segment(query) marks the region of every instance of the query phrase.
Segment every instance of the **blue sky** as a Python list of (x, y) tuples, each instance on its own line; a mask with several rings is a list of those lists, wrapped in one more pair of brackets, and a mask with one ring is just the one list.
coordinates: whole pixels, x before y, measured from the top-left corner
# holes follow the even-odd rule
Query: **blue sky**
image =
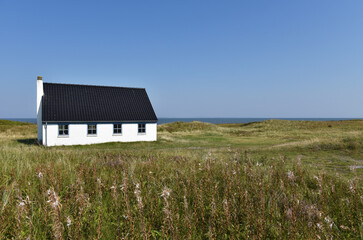
[(158, 117), (363, 117), (363, 1), (306, 0), (302, 1), (258, 1), (214, 1), (188, 0), (178, 1), (152, 0), (120, 1), (53, 1), (49, 0), (37, 1), (0, 0), (0, 118), (36, 117), (36, 75), (42, 75), (45, 82), (141, 87), (146, 88)]

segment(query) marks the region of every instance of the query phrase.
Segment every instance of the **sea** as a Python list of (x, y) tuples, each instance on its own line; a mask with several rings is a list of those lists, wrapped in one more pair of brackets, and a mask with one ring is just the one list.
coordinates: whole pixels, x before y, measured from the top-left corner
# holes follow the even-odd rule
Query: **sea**
[[(358, 119), (356, 118), (159, 118), (158, 121), (158, 125), (168, 123), (180, 121), (183, 122), (188, 122), (197, 121), (210, 123), (217, 124), (240, 123), (260, 122), (263, 121), (271, 119), (290, 120), (301, 121), (299, 120), (310, 121), (334, 121), (345, 120)], [(24, 122), (32, 123), (36, 123), (38, 119), (34, 118), (4, 118), (2, 119), (8, 120)]]

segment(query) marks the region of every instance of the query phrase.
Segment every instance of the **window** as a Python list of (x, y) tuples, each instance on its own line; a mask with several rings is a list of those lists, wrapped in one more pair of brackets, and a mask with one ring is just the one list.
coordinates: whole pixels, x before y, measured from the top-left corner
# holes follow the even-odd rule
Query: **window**
[(146, 130), (145, 125), (147, 124), (143, 123), (139, 123), (141, 124), (138, 124), (138, 133), (146, 133)]
[(122, 134), (122, 124), (114, 124), (113, 133), (116, 134)]
[(96, 124), (88, 124), (88, 135), (96, 135), (97, 133), (97, 129)]
[(69, 134), (69, 125), (67, 124), (60, 124), (59, 127), (59, 136), (68, 136)]

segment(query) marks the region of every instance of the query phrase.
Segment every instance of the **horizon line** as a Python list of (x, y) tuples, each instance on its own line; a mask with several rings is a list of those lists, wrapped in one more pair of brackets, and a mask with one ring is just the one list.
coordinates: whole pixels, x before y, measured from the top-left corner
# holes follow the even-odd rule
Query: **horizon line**
[[(177, 118), (184, 119), (193, 119), (197, 118), (204, 119), (213, 119), (217, 118), (230, 119), (306, 119), (304, 118), (313, 119), (325, 118), (330, 119), (363, 119), (363, 117), (158, 117), (158, 119), (179, 119)], [(13, 119), (36, 119), (36, 117), (4, 117), (6, 118), (0, 117), (0, 119), (6, 119), (4, 120)]]

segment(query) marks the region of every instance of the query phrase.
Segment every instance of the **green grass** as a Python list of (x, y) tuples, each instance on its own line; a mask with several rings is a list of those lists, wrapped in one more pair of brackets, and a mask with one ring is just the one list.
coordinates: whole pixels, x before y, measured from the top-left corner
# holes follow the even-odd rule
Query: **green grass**
[(321, 122), (272, 120), (246, 124), (223, 124), (217, 125), (198, 122), (165, 124), (158, 127), (158, 142), (114, 143), (67, 147), (63, 146), (47, 148), (36, 143), (36, 125), (0, 120), (0, 239), (47, 239), (51, 238), (62, 239), (233, 239), (363, 239), (362, 215), (363, 205), (362, 187), (363, 169), (354, 167), (363, 165), (363, 120)]

